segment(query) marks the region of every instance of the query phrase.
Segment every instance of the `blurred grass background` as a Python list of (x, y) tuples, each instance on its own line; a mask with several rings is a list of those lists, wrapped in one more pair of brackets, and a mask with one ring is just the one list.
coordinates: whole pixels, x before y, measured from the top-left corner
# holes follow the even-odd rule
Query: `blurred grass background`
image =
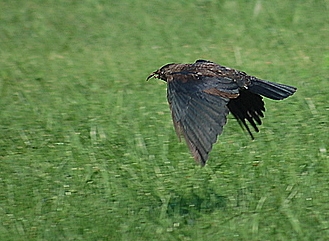
[[(222, 0), (114, 1), (88, 0), (77, 1), (51, 0), (12, 1), (4, 0), (0, 2), (0, 190), (0, 240), (329, 240), (329, 179), (328, 138), (329, 0), (271, 1)], [(261, 131), (252, 142), (231, 116), (211, 154), (207, 166), (202, 168), (195, 164), (184, 143), (179, 143), (174, 131), (166, 98), (166, 84), (160, 81), (144, 82), (148, 74), (166, 63), (175, 62), (188, 63), (200, 58), (206, 59), (241, 70), (264, 79), (297, 86), (299, 91), (292, 97), (282, 102), (266, 100), (267, 113)]]

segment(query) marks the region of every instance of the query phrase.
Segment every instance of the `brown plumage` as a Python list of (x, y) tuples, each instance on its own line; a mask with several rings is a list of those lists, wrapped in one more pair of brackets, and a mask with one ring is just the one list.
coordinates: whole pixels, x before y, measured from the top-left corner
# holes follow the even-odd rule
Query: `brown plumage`
[(257, 133), (259, 130), (257, 126), (262, 124), (261, 118), (264, 117), (265, 108), (262, 96), (275, 100), (281, 100), (290, 96), (295, 93), (296, 88), (291, 86), (271, 82), (259, 79), (253, 76), (249, 76), (244, 72), (222, 66), (212, 62), (204, 60), (198, 60), (192, 64), (168, 64), (162, 67), (148, 76), (147, 80), (153, 77), (167, 81), (167, 96), (171, 111), (175, 129), (178, 136), (183, 136), (193, 156), (197, 162), (204, 166), (207, 160), (213, 144), (217, 141), (217, 136), (221, 134), (227, 121), (227, 115), (230, 111), (238, 121), (242, 127), (246, 128), (252, 139), (254, 138), (246, 121), (248, 121)]

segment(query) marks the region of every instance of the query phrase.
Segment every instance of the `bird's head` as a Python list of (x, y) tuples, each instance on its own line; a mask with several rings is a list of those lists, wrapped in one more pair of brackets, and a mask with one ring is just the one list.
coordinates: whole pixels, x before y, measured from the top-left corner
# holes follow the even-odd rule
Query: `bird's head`
[(164, 65), (164, 66), (157, 70), (153, 72), (148, 76), (146, 80), (148, 81), (149, 79), (153, 77), (159, 79), (163, 80), (167, 82), (168, 78), (168, 74), (169, 76), (172, 72), (172, 67), (177, 64), (170, 63), (172, 64), (170, 64)]

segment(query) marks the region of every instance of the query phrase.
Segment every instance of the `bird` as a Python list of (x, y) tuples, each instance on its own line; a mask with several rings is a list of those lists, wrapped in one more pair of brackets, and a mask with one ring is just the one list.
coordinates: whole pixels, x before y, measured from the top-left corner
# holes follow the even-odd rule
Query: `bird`
[(282, 100), (292, 95), (296, 92), (297, 88), (292, 86), (272, 82), (249, 75), (242, 71), (226, 67), (207, 60), (200, 59), (190, 64), (184, 64), (170, 63), (151, 73), (146, 80), (153, 78), (164, 80), (167, 84), (167, 97), (171, 112), (174, 127), (179, 139), (184, 138), (190, 151), (196, 162), (205, 167), (210, 152), (219, 135), (223, 132), (223, 128), (227, 121), (228, 114), (232, 113), (235, 118), (243, 129), (247, 130), (252, 140), (254, 137), (249, 126), (250, 124), (255, 132), (259, 132), (257, 125), (261, 125), (265, 110), (264, 97), (274, 100)]

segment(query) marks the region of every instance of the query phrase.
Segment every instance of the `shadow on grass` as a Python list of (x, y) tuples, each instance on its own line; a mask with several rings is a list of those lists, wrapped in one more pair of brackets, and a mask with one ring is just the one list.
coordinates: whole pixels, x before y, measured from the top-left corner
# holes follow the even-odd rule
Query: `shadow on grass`
[(192, 192), (187, 194), (172, 194), (168, 203), (166, 213), (169, 218), (175, 217), (179, 216), (185, 220), (186, 224), (193, 225), (195, 220), (204, 214), (208, 214), (218, 210), (224, 210), (227, 205), (227, 198), (223, 196), (210, 192), (209, 192), (202, 196)]

